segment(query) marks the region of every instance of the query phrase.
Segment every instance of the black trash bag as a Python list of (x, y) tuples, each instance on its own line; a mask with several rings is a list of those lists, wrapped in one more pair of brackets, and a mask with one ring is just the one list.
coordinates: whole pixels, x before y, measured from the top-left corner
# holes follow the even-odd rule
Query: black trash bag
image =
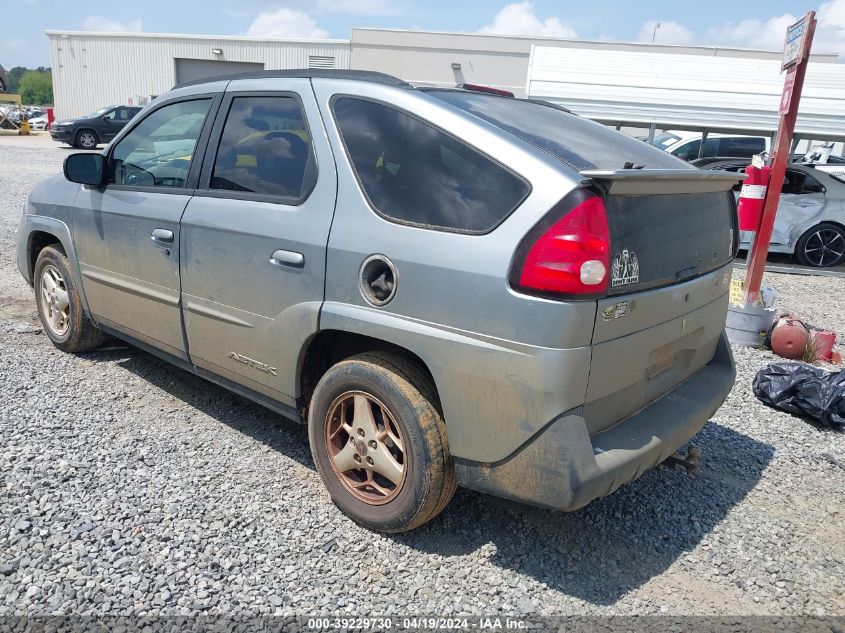
[(799, 363), (774, 363), (758, 371), (753, 382), (753, 390), (756, 397), (767, 405), (800, 415), (810, 417), (825, 425), (841, 431), (845, 429), (845, 371), (828, 372), (812, 365)]

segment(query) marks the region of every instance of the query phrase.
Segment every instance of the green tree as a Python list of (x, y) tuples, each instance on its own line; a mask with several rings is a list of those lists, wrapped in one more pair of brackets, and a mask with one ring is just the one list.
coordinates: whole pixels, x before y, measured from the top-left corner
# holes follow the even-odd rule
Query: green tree
[(23, 75), (27, 72), (27, 68), (19, 66), (11, 68), (8, 72), (9, 76), (9, 82), (8, 91), (12, 93), (17, 93), (20, 80)]
[(40, 105), (47, 105), (53, 103), (53, 98), (52, 77), (50, 72), (26, 71), (21, 78), (18, 86), (23, 104)]

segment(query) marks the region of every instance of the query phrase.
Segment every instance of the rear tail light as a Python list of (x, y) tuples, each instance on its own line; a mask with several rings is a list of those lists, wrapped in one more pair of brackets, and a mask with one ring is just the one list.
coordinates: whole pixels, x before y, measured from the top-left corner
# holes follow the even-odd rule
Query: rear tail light
[(524, 238), (517, 251), (510, 277), (511, 285), (521, 291), (557, 298), (568, 297), (583, 299), (594, 298), (605, 294), (608, 286), (610, 241), (606, 208), (601, 197), (586, 189), (578, 189), (568, 195)]

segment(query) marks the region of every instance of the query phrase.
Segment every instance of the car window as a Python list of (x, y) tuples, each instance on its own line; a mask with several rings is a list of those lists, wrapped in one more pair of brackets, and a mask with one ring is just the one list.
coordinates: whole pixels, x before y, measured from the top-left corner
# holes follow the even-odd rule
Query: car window
[(296, 98), (285, 96), (272, 97), (237, 97), (233, 99), (227, 116), (214, 164), (210, 187), (216, 189), (301, 198), (305, 190), (309, 162), (313, 162), (311, 139), (302, 110)]
[(513, 211), (528, 193), (528, 185), (518, 177), (467, 145), (410, 115), (388, 106), (370, 101), (345, 97), (334, 101), (333, 110), (348, 155), (362, 188), (374, 208), (389, 219), (424, 227), (463, 232), (481, 233), (491, 230)]
[(655, 136), (650, 144), (662, 150), (666, 150), (666, 148), (678, 141), (680, 137), (676, 135), (669, 132), (665, 132)]
[(801, 193), (806, 194), (822, 193), (824, 189), (823, 185), (819, 181), (810, 175), (808, 173), (804, 178), (803, 184), (801, 189)]
[[(699, 157), (701, 142), (700, 138), (686, 143), (675, 149), (671, 153), (679, 158), (688, 161)], [(701, 154), (702, 157), (709, 157), (718, 156), (719, 146), (719, 139), (709, 138), (705, 141), (704, 150)]]
[(737, 157), (750, 158), (755, 155), (765, 151), (765, 139), (758, 137), (728, 137), (719, 139), (719, 155), (727, 157)]
[(629, 162), (649, 168), (684, 168), (683, 164), (664, 151), (593, 121), (582, 118), (546, 102), (511, 98), (462, 90), (429, 89), (427, 93), (486, 121), (549, 154), (576, 170), (599, 169), (621, 169)]
[(787, 170), (785, 175), (781, 193), (784, 194), (798, 194), (802, 193), (802, 189), (805, 177), (803, 173), (797, 171)]
[(102, 115), (102, 118), (112, 121), (116, 120), (118, 117), (118, 110), (120, 109), (114, 109), (107, 112)]
[(158, 109), (146, 117), (120, 141), (114, 149), (110, 165), (110, 183), (122, 185), (156, 187), (184, 187), (196, 145), (211, 103), (211, 99), (199, 99), (170, 104)]

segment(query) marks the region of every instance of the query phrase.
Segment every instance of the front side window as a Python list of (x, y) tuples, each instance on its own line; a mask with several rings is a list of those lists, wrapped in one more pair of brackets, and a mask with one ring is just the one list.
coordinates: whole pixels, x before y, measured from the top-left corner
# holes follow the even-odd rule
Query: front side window
[(344, 97), (336, 100), (333, 106), (334, 114), (350, 160), (360, 184), (375, 210), (392, 220), (424, 227), (472, 233), (483, 233), (492, 229), (509, 215), (528, 194), (529, 187), (522, 179), (463, 143), (414, 117), (388, 106), (366, 100)]
[(174, 103), (160, 108), (148, 116), (117, 144), (113, 152), (110, 167), (110, 182), (119, 185), (158, 187), (184, 187), (199, 136), (211, 103), (211, 99), (200, 99)]
[(227, 116), (214, 165), (210, 185), (211, 189), (281, 196), (299, 199), (305, 194), (308, 168), (312, 158), (311, 139), (300, 104), (294, 97), (280, 96), (276, 97), (237, 97), (233, 99)]

